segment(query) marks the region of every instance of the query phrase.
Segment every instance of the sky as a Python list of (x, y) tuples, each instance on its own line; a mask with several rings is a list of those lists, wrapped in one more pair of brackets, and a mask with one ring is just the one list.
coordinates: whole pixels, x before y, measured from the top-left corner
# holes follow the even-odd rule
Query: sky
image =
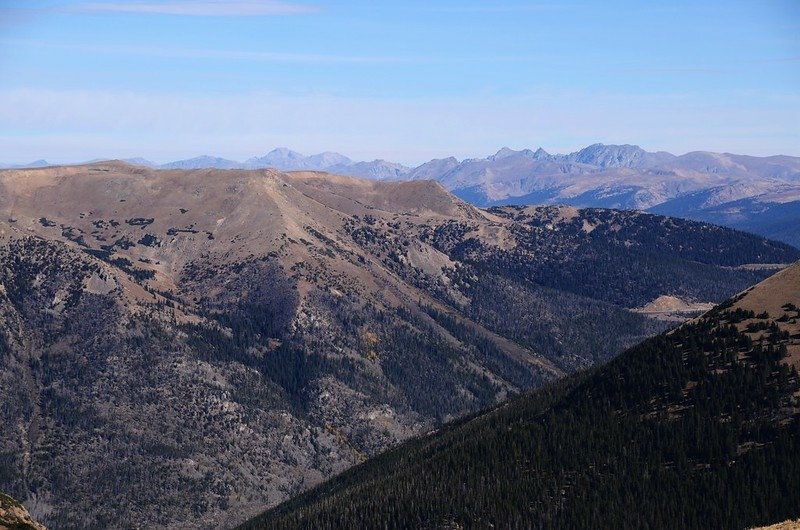
[(61, 164), (99, 158), (145, 157), (160, 163), (205, 154), (243, 160), (283, 145), (306, 154), (335, 150), (357, 160), (385, 159), (414, 166), (435, 157), (484, 157), (502, 147), (544, 149), (552, 153), (573, 151), (593, 143), (630, 143), (678, 154), (698, 150), (760, 155), (783, 154), (800, 156), (800, 0), (614, 1), (377, 1), (277, 0), (273, 1), (149, 0), (130, 1), (0, 0), (0, 163), (23, 163), (42, 158)]

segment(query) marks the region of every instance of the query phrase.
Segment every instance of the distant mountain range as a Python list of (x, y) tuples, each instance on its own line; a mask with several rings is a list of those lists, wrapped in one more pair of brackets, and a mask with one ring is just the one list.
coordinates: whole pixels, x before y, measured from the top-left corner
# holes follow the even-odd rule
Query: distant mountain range
[(505, 148), (486, 158), (458, 161), (454, 158), (431, 161), (411, 171), (405, 178), (434, 178), (459, 197), (480, 206), (511, 204), (560, 204), (642, 210), (714, 223), (749, 231), (798, 246), (800, 241), (800, 158), (784, 156), (760, 157), (702, 152), (694, 152), (679, 156), (664, 152), (650, 153), (637, 146), (596, 144), (567, 155), (551, 155), (541, 149), (516, 151)]
[(37, 168), (48, 167), (52, 165), (44, 159), (40, 159), (26, 164), (0, 164), (0, 169), (20, 169)]
[[(201, 169), (205, 168), (222, 169), (255, 169), (272, 168), (282, 170), (300, 170), (323, 171), (339, 174), (379, 180), (397, 180), (406, 178), (413, 169), (403, 165), (383, 160), (376, 160), (369, 162), (361, 161), (357, 162), (339, 153), (327, 152), (307, 156), (284, 147), (273, 150), (261, 157), (253, 157), (243, 162), (205, 155), (189, 159), (159, 164), (143, 158), (130, 158), (123, 161), (158, 169)], [(27, 167), (43, 167), (30, 165), (28, 166), (13, 166), (18, 168)]]
[[(715, 223), (755, 233), (800, 246), (800, 157), (781, 156), (757, 157), (724, 153), (692, 152), (678, 156), (665, 152), (649, 152), (635, 145), (613, 145), (595, 144), (569, 154), (551, 154), (541, 149), (516, 151), (505, 147), (489, 157), (460, 160), (453, 157), (433, 160), (414, 168), (384, 160), (356, 161), (338, 153), (328, 152), (307, 156), (286, 148), (277, 148), (261, 157), (255, 157), (242, 162), (208, 156), (203, 156), (159, 165), (141, 158), (128, 159), (127, 162), (163, 169), (246, 169), (273, 168), (283, 170), (314, 170), (380, 180), (436, 180), (458, 197), (481, 207), (512, 204), (556, 204), (641, 210)], [(42, 160), (20, 167), (41, 167), (48, 164)]]

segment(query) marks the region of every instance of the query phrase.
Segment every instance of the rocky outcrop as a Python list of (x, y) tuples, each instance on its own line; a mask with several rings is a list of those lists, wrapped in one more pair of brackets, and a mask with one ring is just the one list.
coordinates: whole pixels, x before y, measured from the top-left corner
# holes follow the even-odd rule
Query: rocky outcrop
[(0, 530), (46, 530), (46, 527), (35, 521), (30, 515), (25, 507), (14, 499), (0, 492)]

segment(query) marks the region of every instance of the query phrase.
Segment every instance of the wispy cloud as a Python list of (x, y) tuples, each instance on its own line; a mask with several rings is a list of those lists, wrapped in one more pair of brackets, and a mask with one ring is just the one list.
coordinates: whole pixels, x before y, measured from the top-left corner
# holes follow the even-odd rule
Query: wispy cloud
[(338, 54), (304, 53), (278, 51), (236, 50), (201, 48), (169, 48), (141, 45), (130, 45), (126, 46), (112, 45), (97, 46), (27, 39), (0, 39), (0, 46), (4, 45), (74, 51), (88, 53), (142, 56), (172, 59), (195, 59), (234, 60), (275, 63), (403, 63), (424, 61), (428, 58), (394, 56), (346, 55)]
[(530, 12), (557, 11), (569, 8), (569, 6), (557, 3), (543, 4), (532, 4), (524, 4), (504, 5), (500, 4), (492, 5), (472, 5), (450, 6), (431, 6), (428, 11), (460, 13), (509, 13)]
[(146, 2), (132, 1), (84, 2), (69, 7), (69, 11), (168, 15), (189, 16), (267, 16), (309, 14), (318, 12), (319, 8), (315, 6), (290, 2), (265, 0), (259, 1), (232, 1), (210, 0), (192, 1), (176, 0)]
[[(336, 55), (327, 54), (263, 51), (228, 50), (196, 48), (188, 49), (171, 49), (167, 50), (151, 47), (113, 47), (109, 53), (122, 53), (136, 55), (156, 56), (181, 59), (210, 59), (289, 63), (390, 63), (413, 62), (417, 60), (410, 57), (384, 56)], [(102, 51), (97, 48), (91, 51)]]
[(290, 52), (286, 51), (163, 47), (140, 45), (89, 45), (31, 39), (0, 38), (0, 46), (14, 46), (30, 48), (41, 48), (72, 51), (95, 54), (108, 54), (142, 56), (173, 59), (199, 59), (245, 61), (272, 63), (375, 64), (399, 64), (468, 63), (472, 64), (485, 63), (533, 63), (542, 61), (541, 56), (502, 56), (492, 55), (481, 57), (471, 56), (429, 55), (425, 56), (401, 55), (362, 55)]

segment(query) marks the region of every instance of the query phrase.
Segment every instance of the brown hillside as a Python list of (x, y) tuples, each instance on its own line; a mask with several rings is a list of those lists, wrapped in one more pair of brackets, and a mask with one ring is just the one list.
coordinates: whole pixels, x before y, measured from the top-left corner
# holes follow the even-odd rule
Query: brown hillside
[[(746, 291), (733, 307), (760, 313), (766, 312), (769, 316), (770, 323), (774, 323), (779, 329), (788, 333), (791, 338), (787, 345), (788, 354), (787, 361), (796, 367), (800, 368), (800, 309), (800, 277), (800, 262), (786, 268)], [(738, 324), (739, 329), (744, 329), (755, 320), (749, 319)], [(760, 336), (760, 332), (749, 333), (754, 338)]]

